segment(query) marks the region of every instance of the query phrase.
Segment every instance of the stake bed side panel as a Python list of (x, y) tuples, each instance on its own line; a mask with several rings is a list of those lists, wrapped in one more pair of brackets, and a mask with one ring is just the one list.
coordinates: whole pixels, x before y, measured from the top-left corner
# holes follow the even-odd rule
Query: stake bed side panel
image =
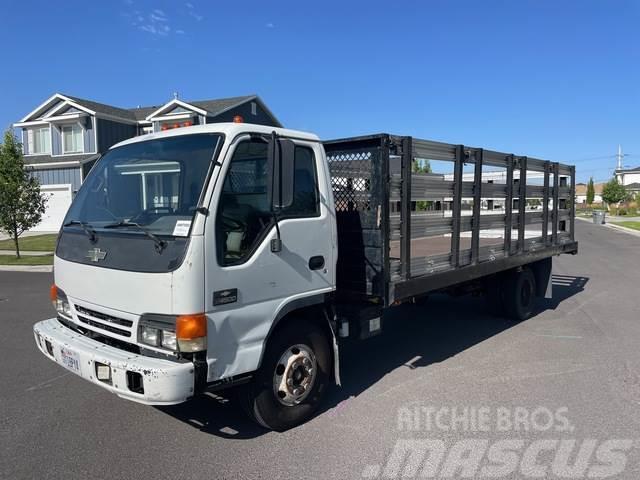
[(385, 134), (378, 134), (323, 142), (330, 168), (336, 211), (339, 251), (337, 274), (337, 298), (370, 300), (385, 306), (419, 295), (463, 283), (563, 253), (578, 253), (574, 235), (574, 217), (575, 167), (554, 162), (477, 148)]

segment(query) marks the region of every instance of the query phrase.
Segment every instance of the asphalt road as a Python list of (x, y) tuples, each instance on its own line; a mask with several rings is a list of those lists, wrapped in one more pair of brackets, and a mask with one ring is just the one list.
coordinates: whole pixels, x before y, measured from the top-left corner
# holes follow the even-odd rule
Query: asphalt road
[[(307, 424), (282, 434), (267, 432), (248, 422), (234, 401), (220, 396), (207, 396), (174, 408), (151, 408), (122, 400), (72, 375), (37, 352), (30, 329), (35, 321), (52, 316), (48, 295), (51, 274), (0, 272), (0, 420), (0, 478), (31, 478), (97, 479), (106, 478), (369, 478), (417, 474), (409, 459), (398, 469), (393, 457), (407, 443), (435, 439), (444, 441), (447, 456), (462, 441), (489, 442), (489, 447), (502, 440), (524, 442), (524, 449), (539, 440), (549, 440), (552, 446), (537, 457), (543, 476), (552, 477), (558, 450), (553, 441), (576, 441), (576, 449), (592, 438), (598, 446), (607, 441), (635, 440), (632, 449), (624, 448), (622, 471), (616, 478), (640, 479), (639, 445), (640, 429), (640, 238), (610, 229), (576, 221), (580, 255), (558, 257), (554, 265), (554, 300), (545, 302), (534, 319), (515, 325), (487, 314), (481, 298), (431, 298), (425, 305), (400, 307), (386, 319), (386, 334), (368, 341), (345, 356), (342, 371), (344, 387), (334, 390), (323, 412)], [(554, 412), (567, 420), (561, 432), (545, 424), (544, 411)], [(470, 419), (483, 409), (489, 412), (488, 430), (474, 429)], [(424, 420), (429, 409), (445, 412), (437, 426)], [(519, 421), (497, 427), (500, 410), (510, 418), (522, 413)], [(501, 478), (531, 478), (533, 471), (507, 472)], [(455, 423), (446, 412), (455, 407), (468, 415)], [(436, 477), (465, 474), (465, 470), (439, 470)], [(483, 471), (469, 470), (468, 476), (479, 477)], [(593, 456), (587, 458), (590, 468), (597, 462)]]

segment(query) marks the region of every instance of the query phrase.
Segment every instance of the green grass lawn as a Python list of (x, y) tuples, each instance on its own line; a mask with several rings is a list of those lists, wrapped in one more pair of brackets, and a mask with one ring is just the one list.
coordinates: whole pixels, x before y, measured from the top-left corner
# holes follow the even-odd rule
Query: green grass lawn
[(640, 222), (638, 221), (625, 221), (621, 222), (611, 222), (615, 225), (616, 225), (629, 228), (640, 231)]
[(26, 256), (22, 255), (20, 259), (18, 259), (13, 255), (0, 255), (0, 265), (53, 265), (53, 255), (31, 256)]
[[(54, 251), (57, 234), (46, 234), (42, 235), (23, 237), (19, 237), (19, 242), (20, 250), (29, 251)], [(0, 250), (14, 250), (15, 248), (14, 243), (12, 239), (0, 240)]]

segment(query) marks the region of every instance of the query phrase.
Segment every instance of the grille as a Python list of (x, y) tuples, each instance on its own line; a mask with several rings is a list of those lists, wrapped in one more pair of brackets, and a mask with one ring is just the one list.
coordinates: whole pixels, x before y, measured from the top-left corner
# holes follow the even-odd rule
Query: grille
[(116, 317), (100, 312), (95, 311), (79, 305), (75, 305), (78, 320), (84, 324), (93, 327), (118, 335), (126, 337), (131, 337), (131, 332), (130, 330), (133, 325), (132, 321)]
[(111, 326), (111, 325), (101, 323), (82, 316), (77, 314), (78, 319), (82, 322), (90, 326), (96, 327), (101, 329), (107, 331), (123, 336), (129, 337), (131, 336), (131, 332)]
[(132, 327), (133, 323), (132, 321), (123, 319), (85, 308), (76, 304), (75, 308), (77, 312), (86, 315), (93, 317), (94, 319), (115, 324), (126, 327)]
[(57, 318), (59, 322), (68, 328), (89, 338), (110, 346), (136, 354), (140, 354), (142, 350), (138, 346), (112, 337), (108, 337), (100, 333), (82, 327), (59, 316)]

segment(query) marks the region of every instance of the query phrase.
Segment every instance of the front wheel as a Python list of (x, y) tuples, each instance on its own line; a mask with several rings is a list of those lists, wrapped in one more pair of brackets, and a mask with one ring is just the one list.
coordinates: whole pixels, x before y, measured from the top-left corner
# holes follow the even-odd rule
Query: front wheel
[(283, 431), (298, 425), (309, 419), (318, 407), (329, 385), (330, 377), (331, 359), (328, 339), (322, 329), (302, 319), (294, 318), (286, 325), (274, 333), (267, 346), (262, 365), (258, 371), (253, 382), (246, 391), (248, 411), (255, 421), (266, 428), (278, 431)]

